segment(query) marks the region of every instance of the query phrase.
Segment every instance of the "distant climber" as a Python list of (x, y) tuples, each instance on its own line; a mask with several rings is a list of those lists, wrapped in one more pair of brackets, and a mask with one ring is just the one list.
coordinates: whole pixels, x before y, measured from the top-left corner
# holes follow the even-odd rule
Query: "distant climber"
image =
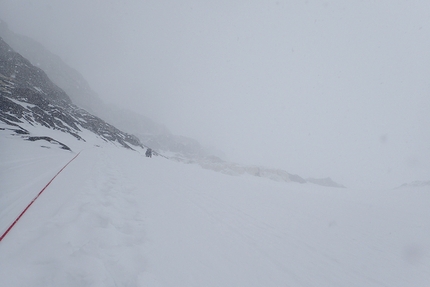
[(147, 158), (148, 157), (151, 158), (153, 153), (151, 148), (148, 148), (145, 154)]

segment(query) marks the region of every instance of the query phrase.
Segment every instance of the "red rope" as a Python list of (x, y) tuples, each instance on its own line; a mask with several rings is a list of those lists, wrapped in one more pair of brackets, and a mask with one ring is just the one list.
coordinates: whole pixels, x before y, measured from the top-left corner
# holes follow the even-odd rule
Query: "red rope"
[(19, 220), (23, 215), (29, 208), (37, 199), (43, 192), (52, 182), (73, 160), (81, 153), (79, 152), (76, 156), (71, 159), (64, 167), (57, 172), (57, 173), (45, 186), (37, 195), (28, 205), (15, 220), (4, 233), (0, 238), (0, 243), (3, 239), (9, 232), (13, 227)]

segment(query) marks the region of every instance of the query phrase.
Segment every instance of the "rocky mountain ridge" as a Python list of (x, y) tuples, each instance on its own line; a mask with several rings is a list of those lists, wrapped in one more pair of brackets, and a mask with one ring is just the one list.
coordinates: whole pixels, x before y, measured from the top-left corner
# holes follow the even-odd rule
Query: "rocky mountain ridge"
[(79, 140), (86, 141), (81, 135), (82, 130), (87, 130), (95, 134), (106, 141), (115, 142), (124, 147), (131, 149), (134, 147), (144, 148), (144, 145), (134, 136), (123, 132), (99, 118), (76, 106), (72, 102), (70, 98), (64, 91), (54, 84), (40, 68), (34, 66), (26, 59), (15, 51), (0, 37), (0, 121), (4, 123), (14, 133), (25, 137), (30, 140), (32, 136), (42, 136), (40, 135), (30, 135), (29, 131), (21, 124), (26, 123), (33, 125), (38, 125), (67, 133)]
[(123, 131), (137, 136), (142, 144), (160, 152), (171, 152), (180, 153), (188, 157), (203, 156), (208, 156), (212, 153), (195, 140), (187, 137), (172, 134), (166, 127), (153, 121), (147, 117), (128, 110), (104, 103), (90, 86), (80, 73), (68, 65), (58, 56), (52, 53), (38, 42), (28, 37), (12, 32), (4, 21), (0, 20), (0, 36), (17, 52), (27, 59), (35, 66), (44, 71), (51, 81), (65, 92), (70, 98), (75, 105), (87, 111)]
[[(29, 140), (43, 140), (56, 144), (65, 149), (69, 149), (67, 144), (42, 135), (32, 135), (21, 123), (26, 122), (32, 125), (38, 124), (47, 128), (67, 133), (79, 140), (86, 141), (82, 134), (82, 130), (87, 130), (97, 135), (104, 140), (116, 143), (127, 148), (141, 148), (150, 147), (160, 154), (165, 154), (168, 158), (185, 163), (197, 164), (204, 168), (231, 175), (241, 175), (245, 174), (266, 178), (277, 181), (305, 183), (310, 183), (333, 187), (345, 187), (328, 178), (324, 179), (304, 178), (287, 172), (283, 170), (256, 166), (247, 166), (222, 160), (209, 152), (196, 141), (186, 137), (171, 134), (164, 126), (155, 123), (141, 115), (105, 105), (92, 90), (81, 75), (61, 61), (59, 57), (52, 54), (34, 40), (26, 37), (17, 35), (9, 31), (5, 23), (0, 21), (0, 36), (6, 35), (19, 50), (33, 58), (33, 64), (18, 53), (4, 41), (0, 39), (0, 122), (6, 123), (6, 128), (19, 135)], [(111, 120), (115, 125), (110, 124), (100, 118), (104, 117), (95, 116), (86, 110), (97, 111)], [(86, 107), (86, 109), (75, 105), (75, 101)], [(51, 77), (58, 80), (55, 84)], [(50, 73), (43, 71), (42, 67)]]

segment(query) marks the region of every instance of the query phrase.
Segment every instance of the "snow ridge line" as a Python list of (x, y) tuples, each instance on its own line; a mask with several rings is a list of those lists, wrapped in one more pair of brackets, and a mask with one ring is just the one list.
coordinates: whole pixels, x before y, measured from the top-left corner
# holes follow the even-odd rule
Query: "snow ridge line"
[(0, 243), (3, 239), (9, 232), (13, 227), (19, 220), (29, 208), (37, 199), (44, 191), (53, 181), (69, 164), (79, 156), (81, 152), (80, 152), (74, 156), (69, 162), (58, 171), (55, 175), (45, 186), (36, 196), (21, 213), (9, 227), (0, 238)]

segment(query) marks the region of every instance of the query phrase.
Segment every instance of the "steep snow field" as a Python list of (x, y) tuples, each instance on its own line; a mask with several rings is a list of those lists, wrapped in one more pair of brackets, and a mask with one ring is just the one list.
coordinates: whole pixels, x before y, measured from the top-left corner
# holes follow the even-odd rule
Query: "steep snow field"
[[(0, 244), (0, 286), (205, 286), (368, 286), (430, 286), (430, 188), (383, 190), (358, 190), (326, 188), (308, 184), (282, 183), (249, 176), (228, 176), (191, 165), (173, 162), (161, 157), (147, 158), (141, 153), (111, 146), (87, 148), (59, 175), (32, 206)], [(41, 143), (2, 137), (0, 157), (0, 233), (4, 232), (8, 225), (61, 167), (69, 161), (78, 150), (74, 147), (74, 153), (55, 148), (40, 148)]]

